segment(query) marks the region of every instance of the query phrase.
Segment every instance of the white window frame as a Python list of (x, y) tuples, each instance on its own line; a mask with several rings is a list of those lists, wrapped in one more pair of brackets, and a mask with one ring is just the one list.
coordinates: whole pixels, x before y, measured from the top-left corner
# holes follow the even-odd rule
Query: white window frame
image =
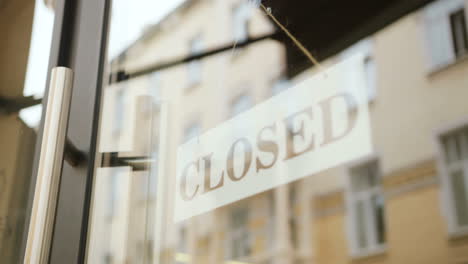
[[(427, 61), (427, 67), (429, 72), (434, 72), (444, 68), (452, 64), (461, 59), (461, 57), (458, 57), (453, 49), (453, 44), (454, 40), (452, 34), (452, 30), (450, 22), (450, 15), (459, 9), (464, 8), (465, 12), (465, 18), (468, 18), (465, 0), (437, 0), (425, 7), (422, 12), (423, 16), (424, 39)], [(434, 31), (439, 31), (436, 33), (432, 32)]]
[[(435, 131), (433, 138), (433, 140), (436, 150), (436, 158), (439, 171), (438, 176), (441, 183), (441, 199), (443, 214), (447, 217), (448, 231), (450, 237), (468, 236), (468, 226), (457, 226), (457, 220), (455, 204), (453, 201), (453, 195), (452, 184), (450, 175), (450, 171), (456, 168), (448, 168), (445, 159), (445, 152), (442, 140), (443, 136), (464, 128), (468, 126), (468, 118), (465, 118), (446, 125)], [(454, 165), (464, 167), (465, 179), (468, 180), (468, 160), (465, 160), (462, 164)], [(465, 182), (467, 190), (468, 190), (468, 181)], [(462, 151), (468, 151), (468, 149), (466, 149)]]
[(350, 253), (353, 258), (360, 258), (383, 253), (387, 248), (386, 242), (379, 244), (377, 240), (376, 228), (371, 228), (371, 226), (376, 226), (375, 220), (370, 210), (366, 210), (366, 223), (371, 223), (366, 226), (366, 232), (368, 235), (369, 246), (364, 249), (359, 248), (356, 226), (357, 226), (356, 217), (356, 213), (354, 209), (354, 205), (357, 200), (364, 200), (366, 204), (365, 208), (369, 208), (373, 205), (369, 205), (372, 196), (376, 194), (380, 194), (385, 197), (381, 186), (375, 186), (365, 193), (355, 194), (352, 189), (351, 169), (373, 162), (377, 162), (378, 166), (378, 171), (380, 179), (382, 180), (381, 167), (381, 160), (377, 154), (371, 154), (348, 164), (344, 168), (344, 175), (346, 183), (345, 197), (347, 210), (346, 225), (348, 244), (350, 247)]

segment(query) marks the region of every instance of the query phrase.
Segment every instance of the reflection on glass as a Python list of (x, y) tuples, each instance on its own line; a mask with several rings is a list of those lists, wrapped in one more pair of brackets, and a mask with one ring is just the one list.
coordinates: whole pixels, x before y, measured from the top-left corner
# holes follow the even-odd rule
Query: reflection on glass
[[(97, 240), (90, 247), (90, 263), (172, 263), (248, 264), (259, 263), (352, 263), (361, 261), (407, 263), (448, 263), (468, 247), (463, 239), (451, 244), (451, 239), (465, 236), (468, 230), (467, 215), (468, 109), (466, 105), (468, 64), (463, 55), (466, 37), (465, 0), (436, 0), (417, 9), (408, 9), (408, 15), (387, 22), (385, 27), (369, 18), (394, 9), (362, 8), (362, 17), (332, 1), (315, 6), (314, 1), (300, 1), (294, 5), (280, 5), (281, 1), (263, 1), (266, 10), (254, 7), (244, 0), (212, 1), (185, 1), (159, 21), (147, 26), (138, 39), (110, 61), (108, 67), (114, 78), (119, 70), (132, 74), (156, 65), (157, 73), (113, 81), (105, 87), (104, 104), (101, 116), (100, 152), (103, 172), (124, 167), (128, 174), (121, 174), (130, 191), (127, 196), (119, 194), (117, 205), (130, 204), (125, 214), (147, 220), (143, 222), (121, 222), (114, 227), (117, 233), (125, 231), (133, 237), (115, 237), (116, 250), (111, 252)], [(237, 139), (253, 131), (261, 118), (241, 119), (267, 99), (277, 98), (280, 103), (263, 117), (277, 119), (280, 110), (294, 108), (299, 102), (283, 96), (303, 81), (316, 78), (329, 78), (345, 93), (361, 93), (369, 111), (371, 132), (365, 136), (373, 145), (373, 155), (353, 159), (348, 163), (339, 162), (316, 173), (307, 172), (308, 165), (322, 163), (323, 155), (301, 164), (291, 157), (292, 166), (278, 166), (266, 174), (255, 170), (258, 160), (252, 159), (251, 170), (267, 181), (290, 177), (299, 172), (305, 172), (302, 179), (270, 189), (258, 189), (256, 194), (177, 222), (174, 218), (179, 159), (184, 149), (202, 155), (208, 144), (219, 146), (213, 150), (229, 154), (229, 149), (221, 148), (225, 136), (214, 133), (215, 129), (237, 119), (244, 121), (225, 133)], [(235, 168), (247, 165), (246, 156), (258, 157), (259, 148), (237, 148), (239, 159), (219, 158), (194, 160), (187, 181), (187, 189), (209, 206), (226, 199), (223, 192), (210, 196), (203, 191), (215, 188), (230, 193), (250, 188), (228, 178), (227, 174), (214, 175), (214, 168), (235, 164)], [(282, 140), (279, 146), (314, 151), (322, 147), (324, 136), (314, 132), (323, 129), (324, 109), (316, 109), (310, 116), (314, 126), (303, 125), (309, 116), (303, 115), (290, 124), (290, 133), (276, 131), (262, 135), (270, 151), (267, 161), (273, 160), (274, 143)], [(362, 75), (351, 69), (341, 74), (340, 80), (333, 80), (326, 71), (357, 54), (362, 54), (354, 68), (362, 69)], [(265, 12), (272, 15), (320, 60), (321, 67), (314, 66), (286, 33)], [(104, 181), (108, 186), (94, 186), (94, 203), (98, 204), (112, 183)], [(357, 105), (343, 105), (341, 116), (354, 116), (358, 110)], [(334, 149), (330, 157), (354, 152), (351, 146)], [(140, 195), (147, 183), (151, 184), (151, 196)], [(91, 215), (98, 225), (103, 221), (95, 209)], [(119, 136), (109, 132), (114, 125), (122, 128)], [(277, 156), (278, 163), (285, 161), (285, 148)], [(208, 135), (210, 143), (190, 140)], [(375, 27), (379, 29), (372, 34), (355, 34)], [(242, 47), (242, 53), (235, 52), (242, 41), (253, 41)], [(100, 229), (92, 228), (90, 237), (99, 237)], [(211, 182), (199, 176), (211, 171)], [(319, 93), (329, 87), (309, 87)], [(111, 24), (111, 36), (120, 27)], [(253, 40), (276, 32), (275, 37)], [(303, 100), (312, 102), (319, 99), (304, 96)], [(341, 27), (323, 22), (332, 19)], [(122, 100), (117, 96), (119, 89), (124, 90)], [(323, 32), (317, 31), (316, 25), (323, 25)], [(112, 124), (119, 115), (121, 124)], [(364, 79), (360, 86), (352, 80)], [(144, 9), (150, 4), (133, 7)], [(340, 9), (344, 17), (335, 15)], [(147, 179), (136, 184), (139, 177)], [(408, 6), (402, 3), (396, 10)]]

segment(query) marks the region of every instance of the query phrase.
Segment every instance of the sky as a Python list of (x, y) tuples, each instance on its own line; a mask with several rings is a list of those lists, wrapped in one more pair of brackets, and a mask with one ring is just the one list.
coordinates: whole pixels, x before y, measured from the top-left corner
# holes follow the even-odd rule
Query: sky
[[(113, 58), (137, 39), (145, 28), (156, 23), (169, 12), (186, 0), (114, 0), (112, 4), (110, 40), (108, 49), (109, 51), (108, 57)], [(25, 82), (24, 95), (38, 98), (42, 98), (45, 89), (52, 36), (54, 16), (53, 12), (44, 5), (44, 1), (36, 1), (36, 6), (34, 16), (33, 29), (28, 61), (28, 65)], [(27, 125), (31, 127), (37, 127), (41, 118), (42, 106), (39, 105), (24, 109), (20, 112), (20, 116)]]
[(109, 57), (111, 58), (117, 55), (139, 37), (143, 30), (148, 26), (156, 23), (168, 13), (183, 2), (185, 0), (114, 0), (112, 9), (110, 41), (109, 52)]

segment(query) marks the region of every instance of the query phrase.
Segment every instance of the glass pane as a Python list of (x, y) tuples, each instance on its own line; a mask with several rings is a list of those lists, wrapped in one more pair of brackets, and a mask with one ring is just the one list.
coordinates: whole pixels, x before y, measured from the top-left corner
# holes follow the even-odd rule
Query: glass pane
[(457, 223), (460, 226), (468, 226), (468, 193), (466, 189), (466, 185), (465, 181), (466, 181), (463, 171), (457, 171), (453, 173), (452, 172), (451, 176), (453, 192), (453, 198), (455, 206)]
[(358, 245), (358, 248), (364, 249), (368, 247), (368, 232), (367, 230), (369, 223), (367, 223), (366, 211), (365, 204), (363, 201), (359, 201), (355, 203), (355, 207), (356, 221), (355, 219), (356, 227), (356, 233)]
[(386, 236), (385, 219), (384, 208), (385, 204), (384, 199), (382, 195), (374, 195), (372, 198), (373, 215), (375, 223), (376, 236), (376, 240), (378, 244), (382, 244), (385, 243), (386, 239), (385, 234)]
[(27, 239), (31, 202), (33, 198), (36, 179), (34, 171), (35, 153), (39, 153), (35, 143), (41, 140), (37, 133), (41, 119), (42, 109), (42, 104), (46, 83), (54, 17), (52, 9), (46, 5), (51, 1), (0, 0), (0, 30), (2, 37), (0, 43), (0, 164), (0, 258), (2, 263), (22, 263)]
[[(448, 208), (465, 200), (453, 199), (442, 177), (453, 177), (445, 173), (462, 164), (466, 123), (460, 120), (468, 120), (466, 60), (459, 60), (453, 49), (451, 14), (464, 7), (465, 0), (403, 1), (388, 1), (384, 4), (364, 0), (358, 9), (353, 2), (333, 0), (324, 1), (246, 0), (127, 1), (113, 0), (106, 71), (103, 100), (101, 111), (99, 147), (100, 169), (129, 168), (125, 178), (133, 191), (117, 204), (131, 204), (126, 213), (146, 215), (145, 226), (138, 222), (119, 222), (119, 228), (104, 224), (98, 232), (110, 232), (115, 228), (132, 234), (135, 239), (116, 238), (112, 250), (90, 244), (87, 248), (99, 257), (94, 263), (125, 258), (126, 263), (177, 263), (338, 263), (380, 253), (383, 262), (398, 259), (402, 263), (450, 262), (445, 253), (451, 250), (448, 239), (463, 230), (448, 223)], [(94, 203), (107, 202), (105, 190), (94, 186)], [(450, 197), (447, 204), (440, 205), (437, 193)], [(105, 222), (94, 209), (91, 214), (95, 223)], [(455, 193), (461, 197), (462, 185), (458, 182)], [(140, 173), (149, 179), (138, 182)], [(423, 252), (410, 257), (406, 252)], [(441, 147), (434, 148), (434, 139)], [(152, 195), (140, 195), (151, 190)], [(95, 237), (91, 228), (90, 238)]]

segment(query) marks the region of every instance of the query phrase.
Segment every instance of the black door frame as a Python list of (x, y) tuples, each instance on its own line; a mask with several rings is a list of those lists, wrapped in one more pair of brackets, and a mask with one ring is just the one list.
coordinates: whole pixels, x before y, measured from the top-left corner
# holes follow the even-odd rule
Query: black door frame
[[(65, 152), (78, 151), (84, 158), (78, 163), (63, 161), (54, 226), (49, 262), (53, 264), (74, 263), (84, 263), (86, 256), (87, 230), (96, 152), (96, 146), (106, 53), (109, 17), (111, 0), (57, 0), (54, 12), (55, 16), (52, 42), (48, 68), (49, 75), (53, 68), (61, 66), (71, 68), (74, 73), (74, 77), (66, 138), (68, 143)], [(32, 181), (28, 206), (29, 212), (31, 212), (33, 201), (35, 183), (38, 167), (44, 123), (43, 117), (39, 126), (36, 147)], [(27, 237), (25, 233), (22, 252), (25, 252)], [(48, 75), (46, 87), (49, 87), (50, 77)], [(30, 219), (26, 219), (26, 229), (29, 225)], [(45, 117), (45, 106), (41, 116)], [(48, 89), (46, 89), (44, 99), (48, 94)], [(42, 103), (47, 105), (47, 98)]]

